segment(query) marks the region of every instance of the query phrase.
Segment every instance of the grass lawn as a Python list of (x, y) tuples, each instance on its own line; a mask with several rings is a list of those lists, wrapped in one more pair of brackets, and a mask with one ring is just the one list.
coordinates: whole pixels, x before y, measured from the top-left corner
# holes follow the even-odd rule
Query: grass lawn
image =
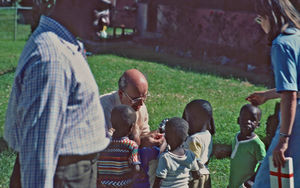
[[(137, 68), (147, 75), (149, 82), (149, 89), (151, 96), (147, 101), (147, 105), (150, 119), (149, 123), (154, 130), (161, 120), (167, 117), (177, 116), (181, 117), (185, 105), (190, 101), (194, 99), (201, 98), (210, 101), (213, 107), (216, 127), (216, 134), (214, 137), (214, 143), (221, 143), (230, 144), (235, 134), (239, 129), (236, 121), (241, 106), (247, 102), (243, 99), (252, 91), (265, 89), (266, 88), (253, 85), (247, 82), (231, 78), (224, 78), (214, 75), (207, 74), (184, 70), (179, 68), (173, 68), (165, 65), (147, 61), (143, 61), (120, 57), (115, 55), (96, 55), (88, 58), (89, 63), (98, 84), (101, 93), (105, 93), (117, 89), (117, 81), (124, 70), (131, 68)], [(213, 187), (225, 187), (228, 181), (229, 169), (229, 159), (224, 159), (220, 160), (213, 158), (209, 165), (212, 175)], [(3, 129), (4, 117), (11, 85), (13, 78), (13, 73), (7, 73), (0, 76), (0, 104), (1, 114), (0, 135), (3, 135)], [(7, 186), (9, 175), (11, 173), (14, 156), (10, 151), (1, 153), (0, 168), (0, 181), (3, 187)], [(263, 113), (261, 127), (256, 130), (259, 136), (264, 136), (266, 118), (273, 113), (274, 105), (273, 101), (261, 106)]]
[[(110, 54), (92, 56), (87, 58), (99, 87), (101, 94), (109, 92), (117, 89), (117, 81), (125, 69), (136, 68), (142, 71), (148, 77), (150, 97), (146, 100), (150, 119), (149, 123), (152, 129), (156, 129), (162, 119), (176, 116), (181, 117), (184, 108), (187, 103), (194, 99), (200, 98), (210, 101), (213, 107), (216, 127), (216, 133), (214, 137), (214, 143), (230, 144), (239, 128), (236, 122), (241, 106), (246, 104), (245, 97), (253, 91), (266, 89), (265, 87), (251, 84), (249, 82), (234, 78), (228, 75), (224, 77), (214, 74), (210, 74), (204, 70), (197, 72), (196, 62), (193, 62), (192, 66), (185, 66), (187, 70), (175, 65), (181, 66), (191, 60), (181, 60), (171, 59), (172, 63), (168, 62), (172, 57), (165, 55), (158, 60), (153, 60), (152, 54), (145, 58), (148, 60), (139, 60), (133, 58), (134, 49), (128, 57), (122, 57)], [(0, 39), (0, 137), (3, 137), (3, 129), (6, 109), (17, 62), (25, 42), (21, 40), (13, 41), (4, 39)], [(213, 187), (219, 188), (227, 186), (228, 182), (230, 159), (221, 159), (212, 158), (209, 165), (211, 173)], [(9, 150), (0, 153), (0, 188), (7, 187), (15, 158), (15, 154)], [(267, 117), (274, 112), (275, 101), (270, 101), (260, 107), (263, 113), (261, 125), (255, 132), (262, 138), (265, 136), (265, 125)], [(222, 71), (223, 67), (208, 65), (210, 70), (215, 70)], [(208, 62), (197, 62), (205, 65)], [(147, 55), (145, 51), (143, 55)], [(136, 55), (141, 56), (141, 54)]]

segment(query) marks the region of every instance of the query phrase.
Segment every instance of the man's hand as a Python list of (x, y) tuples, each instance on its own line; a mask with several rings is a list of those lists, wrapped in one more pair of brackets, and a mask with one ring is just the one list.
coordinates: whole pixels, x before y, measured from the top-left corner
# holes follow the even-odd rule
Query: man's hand
[(163, 134), (157, 132), (157, 131), (153, 131), (145, 135), (141, 136), (141, 147), (146, 147), (159, 146), (164, 142), (164, 138)]

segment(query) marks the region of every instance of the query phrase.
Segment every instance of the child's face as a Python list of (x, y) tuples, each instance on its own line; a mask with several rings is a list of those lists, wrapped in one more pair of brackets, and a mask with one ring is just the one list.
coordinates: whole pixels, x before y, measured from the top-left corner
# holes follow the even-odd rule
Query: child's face
[(258, 126), (259, 121), (258, 120), (255, 115), (250, 113), (244, 112), (245, 113), (241, 113), (240, 117), (238, 118), (238, 122), (240, 126), (240, 134), (244, 136), (250, 136)]

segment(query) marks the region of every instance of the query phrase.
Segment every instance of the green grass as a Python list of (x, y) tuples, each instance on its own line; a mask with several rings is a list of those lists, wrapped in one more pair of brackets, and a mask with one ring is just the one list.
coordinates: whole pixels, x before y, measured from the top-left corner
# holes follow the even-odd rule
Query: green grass
[(16, 156), (12, 151), (8, 150), (1, 153), (0, 154), (0, 188), (4, 188), (9, 187), (9, 179), (11, 172), (12, 174), (12, 168), (13, 170), (14, 163)]
[[(213, 75), (184, 70), (178, 67), (173, 68), (166, 65), (160, 64), (153, 62), (137, 60), (110, 55), (96, 55), (88, 58), (89, 63), (99, 87), (101, 93), (109, 92), (117, 89), (117, 83), (118, 79), (125, 69), (136, 68), (145, 73), (149, 81), (149, 90), (151, 94), (147, 101), (147, 105), (150, 119), (149, 123), (154, 130), (163, 118), (177, 116), (181, 117), (185, 105), (190, 101), (194, 99), (201, 98), (210, 101), (213, 107), (216, 127), (216, 134), (214, 137), (214, 143), (220, 143), (231, 144), (231, 141), (238, 130), (238, 126), (236, 123), (240, 107), (246, 103), (244, 98), (253, 91), (266, 89), (264, 87), (256, 86), (246, 82), (231, 78), (225, 78)], [(229, 159), (218, 160), (213, 158), (210, 163), (210, 167), (212, 174), (212, 180), (214, 187), (225, 187), (228, 181), (229, 169)], [(0, 120), (1, 124), (0, 135), (3, 135), (3, 129), (4, 117), (11, 85), (13, 78), (13, 72), (0, 76), (0, 107), (1, 113)], [(263, 113), (261, 127), (257, 129), (258, 136), (264, 137), (265, 125), (267, 116), (273, 113), (274, 105), (274, 100), (261, 106)], [(0, 175), (1, 182), (8, 182), (11, 164), (6, 162), (14, 155), (5, 153), (0, 156), (4, 159), (0, 161), (0, 166), (5, 166), (1, 168), (7, 169), (6, 173)]]
[[(108, 27), (106, 31), (109, 36), (113, 36), (113, 28), (109, 27)], [(116, 35), (121, 35), (122, 33), (122, 29), (121, 28), (117, 28), (116, 31)], [(132, 34), (133, 32), (133, 30), (131, 29), (125, 29), (125, 34)]]
[[(149, 82), (149, 90), (151, 95), (146, 101), (150, 119), (149, 122), (151, 129), (155, 129), (163, 118), (176, 116), (181, 117), (185, 105), (191, 100), (199, 98), (205, 99), (211, 102), (214, 110), (214, 116), (216, 127), (216, 133), (214, 137), (214, 143), (219, 143), (230, 144), (235, 134), (239, 129), (236, 121), (239, 113), (240, 107), (246, 103), (245, 97), (253, 91), (266, 89), (265, 87), (252, 84), (244, 80), (234, 78), (229, 75), (234, 75), (240, 77), (246, 76), (252, 77), (247, 73), (226, 67), (217, 66), (212, 63), (204, 62), (197, 60), (179, 58), (165, 54), (157, 54), (147, 48), (120, 46), (119, 44), (111, 48), (113, 52), (127, 57), (122, 57), (110, 54), (108, 49), (105, 55), (96, 55), (88, 58), (89, 63), (96, 80), (99, 86), (100, 93), (106, 93), (117, 89), (117, 81), (125, 69), (136, 68), (146, 74)], [(2, 34), (0, 33), (0, 137), (2, 137), (6, 110), (9, 96), (14, 76), (14, 72), (17, 62), (25, 43), (24, 40), (13, 41), (7, 37), (6, 39), (2, 39)], [(212, 158), (209, 165), (211, 173), (213, 188), (226, 187), (228, 183), (230, 159), (221, 159)], [(8, 187), (9, 179), (13, 166), (15, 155), (11, 150), (0, 153), (0, 188), (4, 187)], [(270, 101), (260, 107), (263, 113), (261, 123), (261, 127), (255, 131), (262, 139), (265, 135), (265, 125), (267, 117), (274, 112), (275, 101)], [(28, 26), (27, 29), (23, 29), (24, 36), (28, 35)], [(0, 32), (2, 31), (2, 27), (0, 22)]]
[[(17, 27), (15, 27), (15, 9), (3, 10), (4, 9), (0, 10), (0, 40), (4, 40), (6, 41), (13, 40), (15, 36), (14, 35), (16, 29), (16, 40), (26, 40), (28, 37), (30, 33), (30, 26), (28, 25), (21, 24), (17, 24)], [(19, 16), (16, 17), (19, 18)]]

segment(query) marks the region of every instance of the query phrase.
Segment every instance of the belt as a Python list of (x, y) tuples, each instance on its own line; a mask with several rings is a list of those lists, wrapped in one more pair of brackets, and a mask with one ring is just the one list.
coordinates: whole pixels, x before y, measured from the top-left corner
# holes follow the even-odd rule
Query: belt
[(59, 156), (58, 162), (58, 166), (64, 166), (76, 163), (80, 161), (86, 160), (90, 160), (92, 163), (96, 162), (97, 158), (98, 160), (99, 155), (98, 151), (97, 153), (94, 153), (86, 155), (65, 155)]

